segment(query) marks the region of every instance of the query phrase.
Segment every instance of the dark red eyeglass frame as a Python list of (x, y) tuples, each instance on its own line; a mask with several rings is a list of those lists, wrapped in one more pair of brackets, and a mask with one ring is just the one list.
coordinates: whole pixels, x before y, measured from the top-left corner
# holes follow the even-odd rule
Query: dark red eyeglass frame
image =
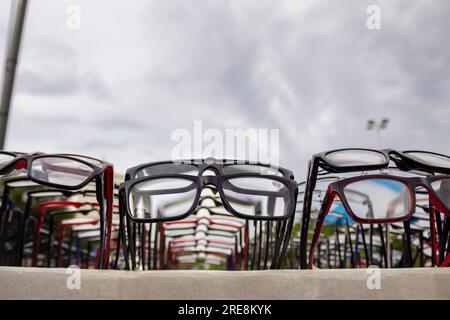
[[(370, 175), (355, 177), (339, 180), (330, 184), (321, 206), (317, 220), (312, 243), (311, 245), (309, 259), (309, 268), (313, 268), (315, 250), (317, 246), (324, 221), (330, 210), (335, 198), (338, 197), (347, 213), (355, 222), (363, 224), (380, 224), (408, 221), (414, 213), (416, 206), (416, 199), (415, 190), (419, 187), (423, 187), (428, 191), (430, 202), (434, 209), (445, 214), (450, 216), (450, 209), (443, 204), (433, 189), (431, 183), (442, 180), (450, 180), (450, 176), (446, 175), (423, 177), (402, 177), (387, 175)], [(390, 219), (363, 219), (354, 214), (345, 194), (344, 189), (347, 185), (360, 181), (375, 180), (390, 180), (400, 182), (408, 188), (411, 197), (410, 200), (409, 212), (403, 216)], [(432, 237), (435, 237), (436, 232), (432, 226)], [(433, 221), (434, 217), (434, 212), (430, 212), (430, 217)]]
[[(410, 156), (409, 153), (420, 153), (439, 156), (450, 159), (449, 156), (433, 152), (414, 150), (401, 151), (390, 149), (379, 150), (363, 148), (342, 148), (319, 153), (314, 155), (308, 163), (307, 177), (306, 182), (301, 220), (300, 243), (300, 268), (305, 270), (308, 266), (308, 235), (310, 223), (312, 199), (320, 168), (324, 170), (328, 173), (341, 173), (367, 171), (383, 169), (388, 167), (391, 159), (399, 169), (404, 171), (419, 170), (432, 173), (450, 174), (450, 168), (431, 165), (413, 156)], [(327, 155), (342, 151), (368, 151), (377, 153), (386, 160), (376, 165), (353, 165), (343, 166), (329, 158)]]
[[(45, 185), (50, 187), (68, 190), (77, 190), (82, 188), (92, 181), (96, 181), (96, 196), (100, 207), (101, 241), (101, 255), (98, 267), (100, 269), (105, 269), (108, 267), (109, 251), (111, 235), (114, 191), (114, 169), (113, 164), (90, 157), (74, 154), (46, 154), (40, 153), (30, 154), (15, 152), (0, 151), (0, 154), (12, 156), (14, 158), (0, 167), (0, 176), (6, 175), (10, 173), (14, 170), (26, 169), (30, 180), (42, 185)], [(76, 186), (72, 186), (62, 185), (36, 179), (31, 174), (31, 167), (34, 160), (47, 157), (48, 158), (63, 158), (79, 162), (93, 169), (91, 176), (86, 176), (86, 180), (82, 183)], [(93, 164), (94, 160), (98, 165)]]
[(50, 209), (70, 207), (79, 208), (83, 206), (89, 205), (93, 208), (95, 207), (99, 207), (99, 203), (85, 202), (61, 201), (47, 201), (49, 202), (44, 202), (39, 205), (39, 218), (36, 227), (32, 259), (32, 266), (37, 268), (39, 250), (40, 248), (40, 231), (42, 227), (44, 221), (44, 217), (46, 210)]

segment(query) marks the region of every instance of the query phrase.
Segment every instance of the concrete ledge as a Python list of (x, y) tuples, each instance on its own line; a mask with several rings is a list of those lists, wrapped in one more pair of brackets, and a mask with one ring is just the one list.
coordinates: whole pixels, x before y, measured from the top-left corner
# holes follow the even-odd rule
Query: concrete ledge
[(368, 290), (366, 281), (370, 275), (366, 270), (291, 270), (236, 272), (214, 271), (162, 271), (140, 272), (81, 270), (81, 289), (69, 290), (66, 285), (69, 275), (66, 269), (20, 268), (0, 267), (0, 299), (183, 299), (228, 299), (232, 300), (249, 299), (450, 299), (450, 269), (400, 269), (380, 270), (381, 289)]

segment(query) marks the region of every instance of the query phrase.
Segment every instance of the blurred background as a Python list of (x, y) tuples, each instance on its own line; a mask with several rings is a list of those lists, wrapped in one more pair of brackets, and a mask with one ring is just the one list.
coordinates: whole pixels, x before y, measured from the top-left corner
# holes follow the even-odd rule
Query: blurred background
[[(16, 80), (15, 95), (12, 101), (5, 149), (17, 151), (70, 152), (94, 156), (114, 163), (119, 171), (140, 163), (170, 158), (172, 146), (171, 133), (178, 128), (192, 129), (194, 120), (201, 120), (205, 129), (247, 128), (280, 129), (280, 165), (293, 169), (299, 180), (304, 178), (307, 162), (313, 153), (341, 147), (382, 147), (422, 149), (449, 154), (448, 136), (450, 132), (450, 45), (447, 40), (450, 27), (450, 2), (443, 0), (394, 1), (266, 0), (180, 1), (168, 0), (130, 2), (122, 0), (41, 0), (29, 1)], [(11, 1), (0, 1), (0, 59), (3, 69)], [(366, 25), (370, 4), (381, 8), (381, 30), (369, 30)], [(80, 28), (70, 28), (68, 8), (75, 5), (80, 11)], [(379, 123), (384, 117), (390, 120), (377, 139), (376, 130), (368, 130), (368, 119)]]

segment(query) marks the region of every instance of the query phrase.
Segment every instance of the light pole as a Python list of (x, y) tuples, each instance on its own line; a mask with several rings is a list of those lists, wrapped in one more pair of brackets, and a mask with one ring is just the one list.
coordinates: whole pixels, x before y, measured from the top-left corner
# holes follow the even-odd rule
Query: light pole
[(21, 38), (23, 29), (27, 4), (27, 0), (16, 0), (11, 2), (11, 10), (9, 32), (10, 30), (7, 40), (7, 47), (3, 82), (3, 86), (1, 94), (0, 107), (0, 150), (4, 149), (5, 140), (7, 128), (9, 112), (13, 91), (16, 68), (20, 47)]
[[(367, 130), (374, 130), (376, 131), (377, 143), (378, 148), (380, 149), (381, 147), (380, 130), (386, 129), (389, 122), (389, 118), (382, 118), (380, 122), (377, 122), (370, 118), (367, 122)], [(389, 224), (385, 224), (386, 232), (386, 249), (387, 263), (387, 267), (390, 268), (391, 266), (391, 245), (390, 232), (390, 228)]]

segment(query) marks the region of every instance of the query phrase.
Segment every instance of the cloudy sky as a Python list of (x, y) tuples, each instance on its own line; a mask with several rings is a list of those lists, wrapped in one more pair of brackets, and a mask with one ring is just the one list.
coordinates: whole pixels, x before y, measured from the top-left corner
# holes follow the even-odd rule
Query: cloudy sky
[[(450, 89), (450, 2), (446, 0), (391, 1), (276, 0), (179, 0), (136, 1), (114, 0), (90, 1), (40, 0), (30, 1), (11, 114), (6, 149), (20, 151), (75, 152), (110, 160), (120, 170), (139, 163), (170, 158), (174, 144), (170, 135), (177, 128), (193, 129), (194, 120), (202, 120), (204, 128), (231, 129), (235, 128), (280, 129), (280, 164), (294, 170), (301, 180), (304, 175), (307, 161), (313, 153), (341, 147), (378, 147), (375, 132), (366, 130), (367, 119), (390, 118), (389, 127), (381, 133), (381, 147), (425, 149), (450, 154)], [(0, 1), (0, 58), (3, 66), (10, 2)], [(366, 25), (368, 5), (378, 5), (381, 10), (381, 30), (369, 30)], [(73, 30), (67, 27), (69, 5), (77, 5), (81, 10), (81, 29)]]

